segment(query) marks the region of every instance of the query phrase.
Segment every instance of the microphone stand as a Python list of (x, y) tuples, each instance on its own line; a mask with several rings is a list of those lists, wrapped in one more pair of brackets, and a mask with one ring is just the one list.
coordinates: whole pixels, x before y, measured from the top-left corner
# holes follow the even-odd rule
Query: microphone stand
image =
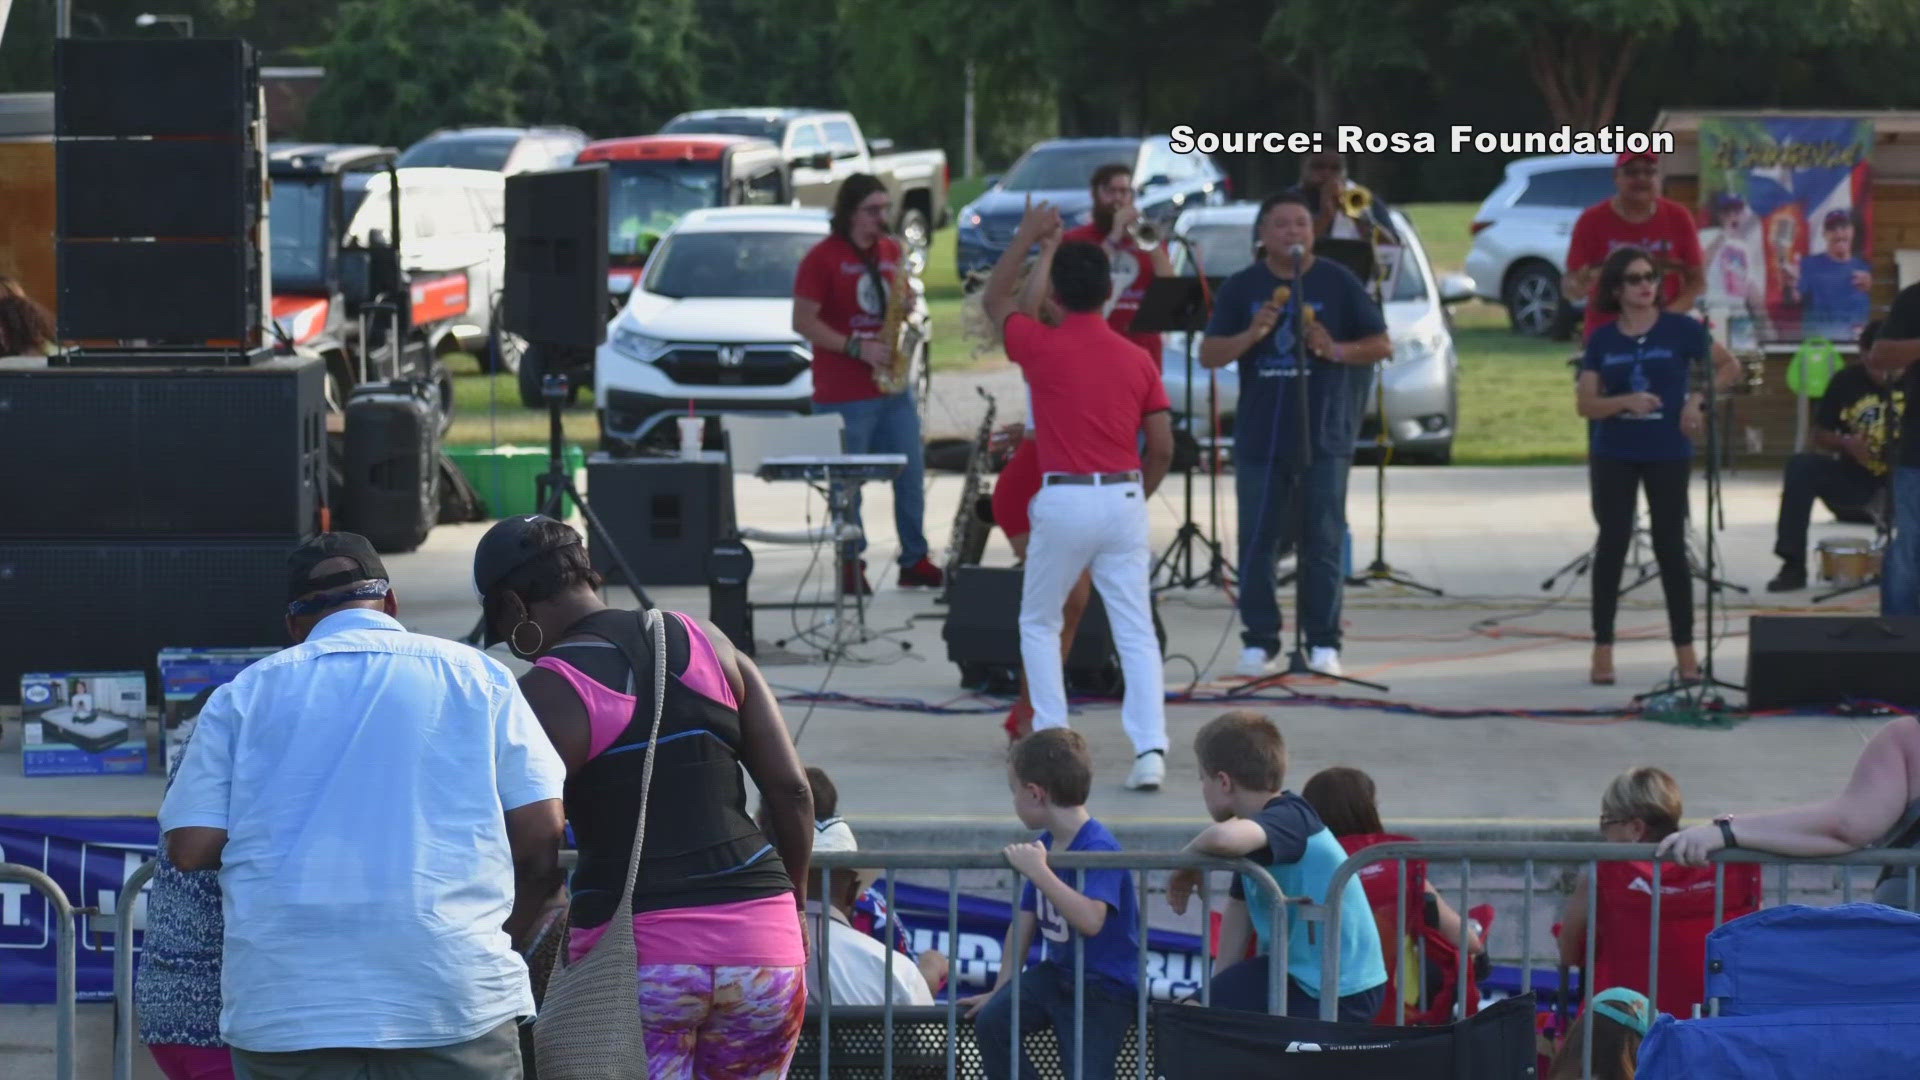
[[(1287, 670), (1250, 681), (1227, 691), (1227, 696), (1245, 696), (1276, 685), (1297, 697), (1306, 696), (1283, 681), (1298, 676), (1314, 676), (1387, 692), (1387, 686), (1350, 677), (1318, 671), (1309, 666), (1304, 627), (1305, 530), (1302, 520), (1306, 498), (1305, 488), (1311, 473), (1313, 450), (1310, 403), (1311, 358), (1305, 346), (1301, 313), (1304, 303), (1303, 258), (1305, 248), (1296, 244), (1292, 250), (1293, 274), (1288, 300), (1288, 319), (1294, 333), (1295, 385), (1293, 396), (1295, 403), (1297, 442), (1292, 469), (1293, 479), (1289, 500), (1289, 519), (1296, 524), (1296, 548), (1294, 642)], [(1336, 587), (1344, 586), (1344, 577), (1336, 574)]]

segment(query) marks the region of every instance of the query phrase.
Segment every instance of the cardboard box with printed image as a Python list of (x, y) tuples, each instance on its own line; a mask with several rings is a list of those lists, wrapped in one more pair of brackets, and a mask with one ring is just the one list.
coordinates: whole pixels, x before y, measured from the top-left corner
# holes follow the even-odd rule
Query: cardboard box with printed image
[(158, 664), (163, 693), (162, 719), (165, 772), (169, 777), (177, 770), (188, 740), (196, 726), (200, 711), (217, 688), (232, 680), (250, 664), (279, 650), (271, 648), (225, 649), (170, 648), (159, 651)]
[(144, 774), (147, 770), (146, 736), (147, 684), (144, 672), (92, 672), (28, 673), (21, 676), (24, 774), (28, 776), (106, 774)]

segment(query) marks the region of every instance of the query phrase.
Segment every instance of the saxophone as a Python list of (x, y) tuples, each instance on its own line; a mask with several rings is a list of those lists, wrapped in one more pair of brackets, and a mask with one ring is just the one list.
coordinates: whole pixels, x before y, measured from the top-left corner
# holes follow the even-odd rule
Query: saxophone
[(963, 486), (952, 527), (944, 568), (948, 590), (952, 587), (956, 567), (979, 564), (992, 526), (989, 500), (985, 516), (981, 512), (981, 503), (988, 498), (982, 491), (997, 407), (996, 399), (981, 388), (975, 388), (987, 402), (986, 412), (969, 455)]
[(924, 337), (910, 322), (913, 296), (910, 265), (903, 256), (898, 264), (893, 280), (888, 287), (882, 326), (875, 337), (890, 349), (891, 357), (886, 367), (874, 370), (874, 382), (883, 393), (894, 394), (905, 390), (911, 381), (914, 358)]

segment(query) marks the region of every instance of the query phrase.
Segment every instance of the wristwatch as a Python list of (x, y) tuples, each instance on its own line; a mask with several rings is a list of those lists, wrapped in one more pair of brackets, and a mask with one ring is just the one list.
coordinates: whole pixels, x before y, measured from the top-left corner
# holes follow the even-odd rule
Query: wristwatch
[(1732, 815), (1726, 814), (1714, 818), (1713, 823), (1718, 826), (1722, 835), (1725, 849), (1733, 849), (1739, 846), (1731, 825)]

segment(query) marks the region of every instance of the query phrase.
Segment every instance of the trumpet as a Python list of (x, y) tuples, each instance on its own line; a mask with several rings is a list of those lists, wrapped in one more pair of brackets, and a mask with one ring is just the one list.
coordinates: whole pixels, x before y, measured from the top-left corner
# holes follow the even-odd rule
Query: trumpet
[(1128, 233), (1138, 247), (1144, 250), (1149, 251), (1157, 247), (1163, 240), (1161, 229), (1150, 220), (1142, 217), (1129, 226)]

